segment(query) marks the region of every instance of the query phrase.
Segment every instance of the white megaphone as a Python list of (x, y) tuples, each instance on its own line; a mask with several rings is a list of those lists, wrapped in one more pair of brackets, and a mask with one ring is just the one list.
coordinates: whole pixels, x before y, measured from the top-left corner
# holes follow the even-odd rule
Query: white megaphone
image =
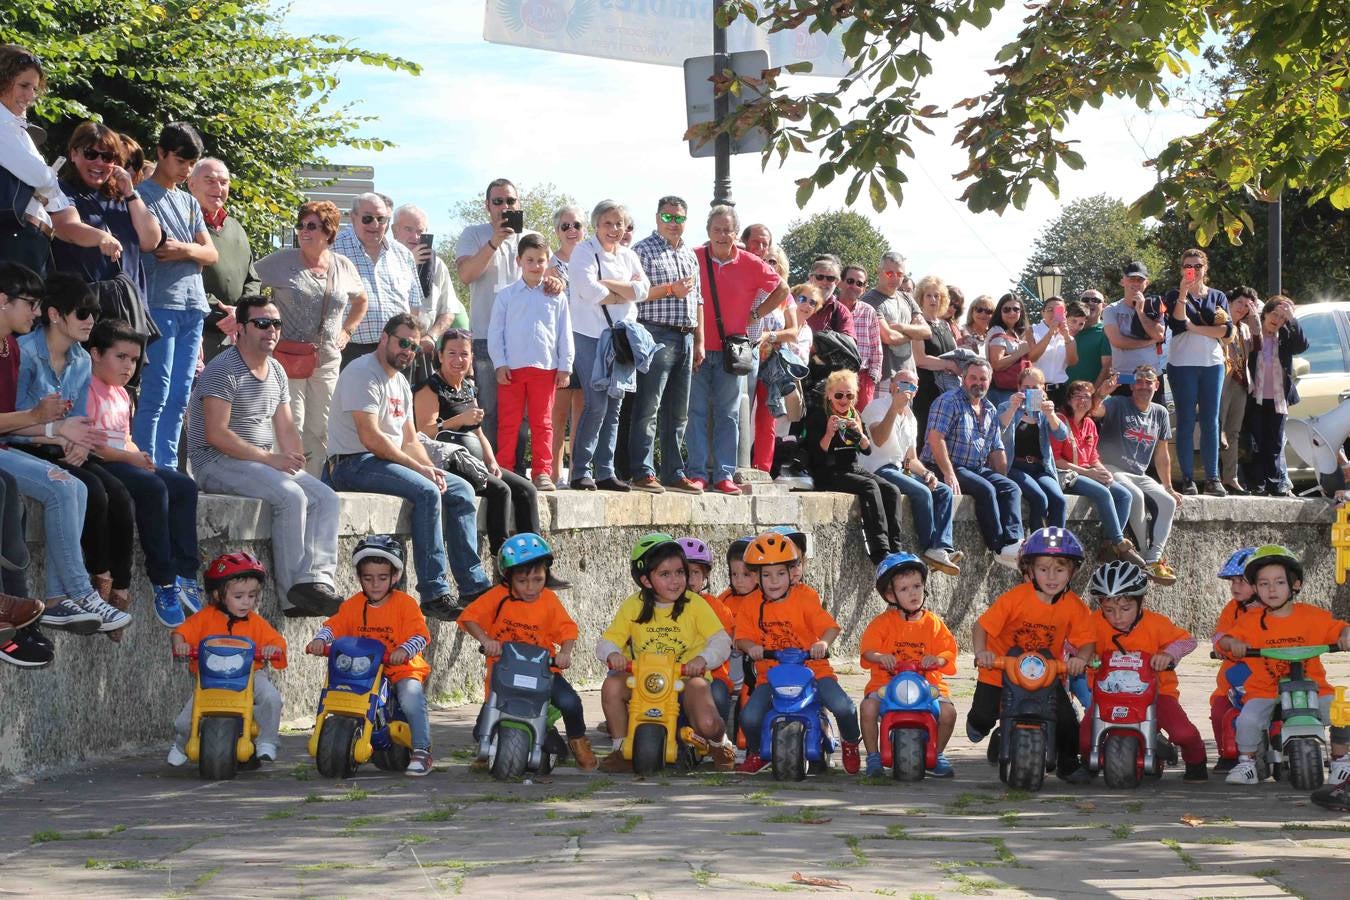
[(1333, 475), (1339, 472), (1337, 452), (1350, 434), (1350, 400), (1345, 400), (1329, 412), (1319, 416), (1306, 419), (1291, 418), (1286, 421), (1286, 439), (1289, 446), (1307, 463), (1321, 475)]

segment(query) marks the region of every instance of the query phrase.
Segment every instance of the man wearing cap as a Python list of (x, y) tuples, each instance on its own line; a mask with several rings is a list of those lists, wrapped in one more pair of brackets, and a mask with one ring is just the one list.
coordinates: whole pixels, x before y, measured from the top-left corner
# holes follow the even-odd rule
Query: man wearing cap
[(1106, 336), (1102, 320), (1105, 301), (1101, 292), (1090, 287), (1079, 294), (1078, 302), (1086, 312), (1086, 324), (1075, 334), (1075, 343), (1077, 350), (1077, 361), (1067, 367), (1068, 382), (1080, 380), (1087, 381), (1098, 387), (1111, 372), (1112, 347)]
[(1141, 365), (1148, 365), (1156, 368), (1159, 364), (1166, 335), (1160, 300), (1157, 296), (1146, 297), (1144, 293), (1149, 283), (1149, 275), (1146, 267), (1141, 261), (1131, 261), (1124, 267), (1120, 283), (1124, 291), (1123, 298), (1106, 309), (1102, 316), (1105, 335), (1111, 348), (1110, 371), (1116, 375), (1119, 383), (1115, 390), (1117, 396), (1131, 397), (1131, 385), (1135, 369)]

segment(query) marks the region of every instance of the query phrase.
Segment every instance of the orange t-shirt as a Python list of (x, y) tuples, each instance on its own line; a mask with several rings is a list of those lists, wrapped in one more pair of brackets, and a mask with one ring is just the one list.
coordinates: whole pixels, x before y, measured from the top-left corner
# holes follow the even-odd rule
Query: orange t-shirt
[(881, 690), (894, 676), (878, 664), (867, 659), (865, 654), (872, 652), (895, 655), (899, 660), (918, 662), (925, 656), (935, 656), (943, 658), (947, 664), (940, 669), (924, 673), (925, 678), (938, 689), (942, 697), (949, 698), (950, 694), (943, 675), (954, 675), (956, 671), (957, 644), (953, 635), (940, 617), (930, 610), (923, 610), (918, 620), (909, 620), (898, 609), (889, 608), (869, 622), (860, 640), (860, 659), (862, 666), (872, 673), (865, 689), (866, 694)]
[[(734, 634), (735, 624), (735, 616), (729, 607), (718, 598), (704, 591), (701, 595), (709, 605), (717, 616), (728, 636)], [(711, 677), (723, 681), (728, 687), (732, 686), (730, 675), (730, 662), (726, 660), (710, 673)]]
[[(386, 658), (404, 642), (415, 636), (419, 636), (429, 643), (430, 636), (426, 621), (416, 600), (403, 591), (394, 590), (379, 606), (369, 604), (363, 591), (355, 594), (343, 602), (336, 614), (324, 622), (323, 627), (335, 637), (355, 637), (375, 639), (385, 644)], [(409, 677), (424, 681), (431, 668), (419, 651), (405, 663), (398, 665), (385, 665), (385, 675), (392, 684)]]
[[(1254, 608), (1261, 609), (1260, 599), (1253, 597), (1247, 605), (1240, 605), (1236, 599), (1231, 599), (1221, 612), (1215, 627), (1212, 641), (1216, 642), (1222, 637), (1230, 633), (1233, 627)], [(1216, 700), (1227, 696), (1230, 687), (1226, 675), (1237, 662), (1224, 656), (1216, 678), (1216, 688), (1211, 697), (1211, 704)]]
[[(814, 590), (801, 584), (792, 587), (781, 601), (761, 601), (757, 604), (744, 606), (736, 624), (736, 640), (749, 639), (769, 650), (796, 648), (806, 650), (821, 638), (826, 630), (839, 628), (838, 623), (824, 608)], [(827, 659), (806, 661), (818, 679), (835, 676)], [(756, 672), (761, 682), (769, 669), (778, 664), (775, 660), (756, 661)]]
[[(287, 647), (286, 639), (255, 611), (250, 611), (245, 618), (233, 618), (216, 605), (210, 604), (191, 616), (182, 624), (173, 629), (173, 633), (180, 636), (194, 649), (206, 637), (225, 635), (250, 639), (258, 650), (268, 645), (277, 647), (283, 652), (268, 663), (277, 669), (284, 669), (287, 664), (284, 653)], [(194, 675), (197, 671), (197, 660), (192, 660), (188, 666)], [(255, 661), (254, 669), (263, 667), (263, 661)]]
[[(534, 601), (508, 599), (508, 588), (499, 584), (478, 597), (462, 612), (458, 620), (458, 627), (467, 632), (466, 624), (477, 624), (489, 637), (502, 642), (520, 642), (544, 648), (555, 654), (563, 642), (576, 640), (578, 636), (577, 625), (554, 592), (546, 587)], [(491, 690), (491, 673), (495, 660), (490, 657), (487, 661), (487, 680), (485, 686), (485, 694)], [(553, 672), (562, 671), (555, 666)]]
[[(1056, 660), (1062, 658), (1066, 639), (1080, 649), (1093, 641), (1089, 625), (1090, 611), (1078, 595), (1068, 590), (1055, 605), (1041, 601), (1031, 582), (1024, 582), (999, 596), (978, 620), (987, 634), (986, 649), (1000, 656), (1006, 655), (1009, 649), (1017, 645), (1025, 652), (1043, 651)], [(1002, 687), (1002, 671), (982, 668), (978, 672), (979, 682)]]
[[(1290, 647), (1336, 643), (1347, 623), (1334, 617), (1329, 611), (1303, 603), (1292, 602), (1289, 616), (1281, 617), (1268, 613), (1262, 622), (1261, 612), (1255, 607), (1239, 619), (1227, 634), (1254, 648)], [(1251, 666), (1251, 674), (1245, 684), (1245, 697), (1250, 698), (1274, 698), (1278, 696), (1278, 680), (1290, 672), (1290, 664), (1281, 660), (1252, 658), (1243, 660)], [(1306, 677), (1317, 682), (1320, 695), (1332, 694), (1321, 660), (1313, 657), (1304, 663)]]
[[(717, 597), (730, 611), (733, 617), (733, 622), (739, 621), (746, 609), (757, 608), (761, 598), (757, 587), (747, 594), (739, 595), (734, 593), (731, 588), (727, 588)], [(735, 634), (732, 630), (728, 634)]]
[[(1089, 619), (1097, 655), (1104, 659), (1115, 650), (1140, 651), (1155, 654), (1176, 641), (1185, 641), (1191, 638), (1190, 633), (1176, 625), (1164, 615), (1153, 611), (1145, 610), (1141, 619), (1129, 633), (1120, 633), (1110, 624), (1098, 609)], [(1159, 693), (1179, 699), (1178, 677), (1174, 670), (1165, 670), (1157, 673)], [(1089, 678), (1094, 685), (1097, 670), (1089, 668)]]

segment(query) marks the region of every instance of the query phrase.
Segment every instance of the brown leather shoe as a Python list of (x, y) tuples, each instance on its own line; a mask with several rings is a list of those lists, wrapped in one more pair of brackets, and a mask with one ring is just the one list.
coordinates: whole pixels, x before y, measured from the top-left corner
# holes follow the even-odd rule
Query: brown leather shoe
[(45, 606), (41, 601), (0, 593), (0, 624), (8, 624), (13, 626), (16, 630), (34, 623), (42, 616), (45, 610)]
[(568, 744), (574, 759), (580, 769), (587, 771), (595, 770), (598, 764), (589, 739), (584, 737), (569, 739)]
[(611, 774), (633, 773), (631, 760), (625, 758), (621, 750), (614, 750), (605, 757), (599, 764), (600, 771)]
[(709, 748), (709, 755), (713, 762), (716, 771), (727, 772), (735, 771), (735, 764), (736, 750), (735, 745), (725, 738), (722, 744), (711, 744)]

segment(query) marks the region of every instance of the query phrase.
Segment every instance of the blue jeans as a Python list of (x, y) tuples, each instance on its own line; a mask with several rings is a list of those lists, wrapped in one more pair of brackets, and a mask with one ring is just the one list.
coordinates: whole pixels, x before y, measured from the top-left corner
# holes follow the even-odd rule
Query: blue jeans
[(195, 582), (198, 574), (197, 513), (198, 491), (196, 482), (186, 474), (160, 466), (153, 472), (122, 462), (103, 462), (104, 469), (124, 485), (134, 501), (136, 524), (146, 559), (146, 574), (152, 584), (160, 586), (172, 584), (176, 576)]
[(564, 722), (567, 739), (584, 738), (586, 733), (582, 702), (576, 691), (561, 673), (554, 673), (551, 686), (550, 703), (559, 710)]
[(683, 477), (682, 446), (687, 425), (691, 376), (692, 336), (661, 325), (644, 323), (659, 346), (648, 371), (637, 375), (637, 390), (633, 398), (632, 419), (628, 449), (631, 473), (635, 479), (654, 475), (654, 447), (659, 433), (661, 450), (660, 483), (671, 484)]
[(150, 314), (162, 336), (148, 346), (145, 353), (145, 364), (141, 374), (141, 391), (132, 426), (132, 436), (135, 443), (152, 457), (156, 465), (174, 469), (178, 468), (178, 445), (184, 417), (194, 380), (202, 338), (204, 314), (201, 310), (169, 310), (151, 308)]
[(477, 594), (489, 586), (478, 552), (477, 517), (472, 486), (459, 477), (445, 473), (446, 489), (442, 494), (431, 481), (417, 471), (367, 453), (330, 462), (327, 473), (329, 482), (336, 490), (374, 493), (398, 496), (413, 503), (412, 528), (414, 567), (418, 580), (417, 591), (423, 603), (449, 593), (446, 579), (447, 567), (452, 571), (461, 594)]
[(570, 476), (572, 480), (593, 476), (598, 480), (613, 478), (620, 405), (619, 398), (610, 397), (606, 391), (597, 391), (591, 387), (592, 378), (599, 339), (574, 333), (575, 353), (573, 369), (579, 380), (584, 401), (581, 417), (576, 426), (573, 461)]
[(1176, 413), (1176, 451), (1182, 477), (1189, 481), (1194, 481), (1194, 432), (1197, 421), (1197, 406), (1201, 433), (1201, 455), (1207, 480), (1219, 479), (1219, 411), (1225, 367), (1221, 364), (1209, 366), (1179, 366), (1170, 364), (1167, 369)]
[(429, 718), (422, 681), (414, 677), (407, 677), (393, 684), (399, 705), (410, 727), (413, 750), (430, 750), (431, 744)]
[(1029, 514), (1025, 523), (1027, 531), (1035, 530), (1047, 525), (1063, 528), (1066, 523), (1066, 500), (1056, 477), (1052, 476), (1043, 463), (1029, 464), (1017, 460), (1010, 468), (1008, 477), (1017, 484), (1027, 502)]
[(973, 498), (976, 505), (978, 524), (987, 547), (997, 554), (1004, 546), (1020, 541), (1022, 537), (1021, 504), (1021, 491), (1016, 482), (988, 467), (970, 468), (956, 466), (955, 471), (962, 493)]
[(953, 496), (950, 488), (939, 480), (930, 491), (926, 484), (906, 474), (895, 464), (887, 464), (874, 473), (889, 482), (902, 492), (909, 501), (919, 544), (922, 550), (935, 549), (954, 550), (952, 509), (953, 505)]
[[(687, 434), (688, 459), (686, 468), (688, 477), (714, 483), (732, 479), (735, 473), (739, 438), (739, 403), (743, 388), (743, 377), (728, 374), (723, 368), (723, 352), (708, 351), (701, 365), (693, 370), (689, 398), (689, 424)], [(714, 464), (710, 477), (708, 462), (710, 438)]]
[(34, 499), (43, 505), (46, 599), (64, 597), (83, 598), (93, 590), (81, 551), (81, 535), (86, 512), (87, 488), (77, 478), (60, 468), (22, 451), (9, 448), (0, 450), (0, 467), (13, 477), (21, 494)]
[(473, 339), (472, 344), (474, 370), (473, 375), (477, 392), (477, 404), (484, 412), (484, 417), (480, 425), (483, 434), (487, 436), (495, 448), (497, 437), (497, 386), (495, 368), (488, 351), (488, 341), (484, 339)]
[(1112, 544), (1118, 543), (1124, 539), (1124, 525), (1128, 523), (1132, 504), (1132, 494), (1120, 481), (1114, 481), (1109, 485), (1104, 485), (1090, 478), (1080, 475), (1066, 491), (1069, 494), (1089, 498), (1096, 508), (1106, 539)]
[[(834, 715), (843, 741), (856, 744), (861, 738), (861, 734), (856, 705), (840, 685), (836, 677), (817, 678), (816, 684), (821, 703)], [(766, 680), (757, 686), (741, 711), (740, 725), (747, 738), (747, 746), (751, 748), (751, 752), (759, 752), (763, 720), (772, 708), (773, 690)]]

